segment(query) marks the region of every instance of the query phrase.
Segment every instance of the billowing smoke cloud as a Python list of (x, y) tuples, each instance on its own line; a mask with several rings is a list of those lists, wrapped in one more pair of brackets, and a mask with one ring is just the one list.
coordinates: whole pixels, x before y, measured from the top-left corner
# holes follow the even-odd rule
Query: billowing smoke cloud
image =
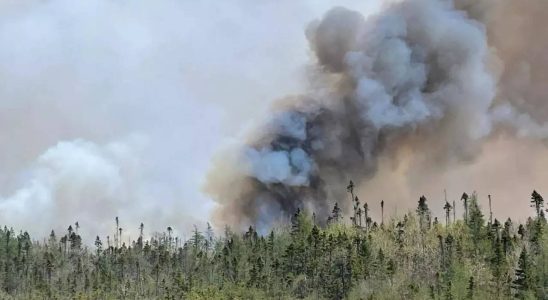
[[(138, 172), (143, 168), (139, 164), (138, 153), (143, 147), (143, 142), (136, 137), (128, 141), (122, 141), (101, 146), (82, 140), (77, 140), (69, 142), (61, 142), (49, 149), (38, 158), (33, 166), (26, 175), (26, 183), (13, 194), (6, 198), (0, 198), (0, 211), (9, 212), (2, 217), (6, 224), (21, 224), (21, 216), (33, 211), (33, 217), (23, 220), (23, 228), (48, 228), (53, 220), (62, 220), (68, 214), (74, 214), (80, 224), (90, 224), (97, 223), (103, 226), (103, 232), (108, 232), (108, 226), (112, 223), (110, 213), (114, 212), (119, 213), (118, 208), (128, 206), (136, 202), (141, 204), (143, 191), (134, 190), (135, 187), (144, 187), (142, 175)], [(129, 213), (138, 215), (150, 208), (139, 207)], [(104, 214), (98, 214), (98, 210), (102, 210)]]
[[(47, 236), (52, 228), (59, 233), (78, 220), (85, 240), (93, 242), (95, 235), (112, 235), (115, 215), (119, 217), (126, 237), (136, 238), (140, 222), (144, 222), (146, 234), (172, 226), (178, 235), (191, 229), (193, 224), (204, 227), (214, 203), (200, 191), (212, 154), (227, 140), (233, 139), (252, 114), (265, 109), (269, 100), (300, 89), (301, 81), (295, 80), (306, 57), (306, 41), (302, 37), (302, 29), (309, 20), (318, 16), (337, 3), (352, 4), (355, 0), (314, 0), (278, 3), (246, 1), (213, 1), (162, 0), (144, 1), (0, 0), (0, 221), (0, 225), (14, 226), (15, 230), (27, 230), (36, 238)], [(357, 4), (365, 10), (375, 5), (369, 2)]]
[[(248, 142), (219, 163), (210, 176), (208, 190), (221, 205), (218, 214), (224, 221), (241, 225), (251, 224), (266, 225), (291, 214), (298, 208), (308, 209), (324, 220), (335, 201), (346, 205), (345, 187), (349, 179), (359, 182), (367, 181), (376, 175), (381, 161), (407, 161), (414, 165), (415, 176), (421, 176), (435, 169), (436, 174), (443, 174), (450, 166), (472, 162), (497, 132), (516, 133), (518, 137), (545, 138), (548, 128), (542, 124), (547, 118), (536, 118), (514, 100), (502, 100), (497, 85), (506, 53), (498, 53), (491, 44), (490, 20), (485, 12), (480, 16), (479, 11), (492, 9), (489, 3), (479, 6), (459, 2), (457, 8), (452, 1), (410, 0), (391, 5), (374, 17), (365, 18), (358, 12), (342, 8), (333, 8), (322, 19), (308, 26), (306, 34), (317, 63), (312, 69), (310, 91), (304, 95), (280, 101), (267, 124), (255, 131)], [(513, 87), (506, 87), (505, 70), (501, 76), (502, 94), (511, 95), (505, 89), (516, 91)]]

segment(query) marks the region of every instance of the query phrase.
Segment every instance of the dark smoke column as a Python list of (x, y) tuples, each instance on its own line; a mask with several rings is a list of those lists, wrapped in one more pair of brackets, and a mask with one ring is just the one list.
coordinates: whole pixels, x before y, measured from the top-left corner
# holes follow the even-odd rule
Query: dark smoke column
[(345, 204), (345, 184), (351, 179), (358, 183), (375, 175), (379, 156), (392, 156), (402, 146), (429, 153), (438, 162), (470, 159), (488, 134), (492, 131), (493, 122), (489, 111), (495, 92), (495, 81), (485, 66), (488, 54), (485, 34), (481, 24), (467, 18), (464, 13), (454, 9), (450, 1), (419, 0), (405, 2), (389, 7), (379, 15), (367, 20), (359, 13), (342, 8), (333, 8), (321, 20), (311, 24), (305, 33), (316, 56), (317, 81), (311, 83), (316, 87), (300, 97), (285, 100), (274, 111), (270, 120), (252, 136), (249, 142), (232, 152), (226, 153), (211, 171), (207, 190), (219, 206), (216, 216), (220, 222), (244, 226), (251, 224), (266, 228), (282, 217), (288, 217), (298, 208), (314, 211), (320, 220), (325, 220), (334, 202)]

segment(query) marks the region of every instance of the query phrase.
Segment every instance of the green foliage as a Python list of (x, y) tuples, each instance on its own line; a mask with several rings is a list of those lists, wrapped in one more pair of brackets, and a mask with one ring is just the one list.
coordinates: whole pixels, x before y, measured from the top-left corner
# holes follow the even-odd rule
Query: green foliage
[(548, 236), (545, 217), (539, 213), (525, 224), (515, 224), (509, 219), (502, 224), (496, 219), (486, 224), (476, 194), (466, 197), (466, 219), (449, 221), (449, 205), (445, 203), (446, 223), (430, 224), (431, 212), (424, 197), (420, 198), (417, 209), (402, 216), (394, 216), (381, 226), (360, 221), (369, 219), (367, 203), (362, 211), (356, 196), (352, 222), (336, 204), (327, 226), (318, 225), (315, 217), (299, 210), (292, 217), (290, 223), (273, 229), (263, 236), (253, 226), (239, 234), (226, 228), (223, 236), (215, 236), (210, 224), (202, 231), (196, 226), (187, 242), (174, 238), (172, 228), (168, 227), (166, 232), (145, 239), (141, 223), (139, 239), (128, 246), (122, 242), (122, 232), (117, 219), (114, 240), (97, 238), (84, 243), (78, 233), (79, 225), (69, 227), (66, 234), (58, 238), (54, 231), (45, 242), (32, 241), (27, 232), (16, 233), (6, 227), (0, 230), (0, 299), (15, 299), (514, 299), (546, 299), (548, 294)]

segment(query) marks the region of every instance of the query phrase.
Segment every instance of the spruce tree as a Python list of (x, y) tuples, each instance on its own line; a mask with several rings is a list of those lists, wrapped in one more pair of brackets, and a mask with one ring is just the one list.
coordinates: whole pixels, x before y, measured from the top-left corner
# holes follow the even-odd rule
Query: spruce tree
[(470, 200), (468, 210), (469, 211), (467, 224), (474, 239), (474, 244), (477, 246), (479, 242), (483, 239), (484, 231), (484, 223), (485, 223), (483, 214), (478, 203), (476, 194), (474, 194), (468, 199)]
[(444, 207), (443, 207), (445, 211), (446, 215), (446, 226), (448, 226), (450, 222), (450, 211), (452, 210), (452, 206), (446, 201)]
[(384, 200), (381, 200), (380, 205), (381, 203), (381, 226), (384, 225)]
[(530, 286), (529, 281), (530, 281), (529, 266), (529, 261), (528, 263), (529, 257), (524, 246), (518, 260), (518, 265), (515, 271), (515, 278), (512, 283), (513, 287), (515, 291), (515, 296), (520, 299), (525, 299), (526, 292), (529, 290)]
[(465, 222), (468, 222), (468, 201), (469, 197), (467, 193), (463, 193), (462, 197), (461, 195), (461, 200), (463, 201), (464, 207), (464, 216)]
[(341, 220), (342, 216), (342, 211), (338, 204), (339, 203), (335, 203), (334, 207), (333, 208), (332, 213), (329, 220), (331, 220), (337, 223)]
[(474, 290), (475, 288), (474, 277), (472, 276), (471, 275), (468, 281), (467, 291), (466, 298), (469, 299), (473, 299), (474, 297)]
[(543, 197), (535, 190), (534, 190), (531, 196), (531, 207), (534, 207), (537, 215), (537, 218), (541, 219), (541, 214), (544, 203)]
[(420, 227), (423, 230), (429, 229), (430, 227), (431, 218), (431, 214), (427, 204), (427, 200), (425, 196), (424, 195), (419, 198), (419, 200), (416, 212), (419, 217)]

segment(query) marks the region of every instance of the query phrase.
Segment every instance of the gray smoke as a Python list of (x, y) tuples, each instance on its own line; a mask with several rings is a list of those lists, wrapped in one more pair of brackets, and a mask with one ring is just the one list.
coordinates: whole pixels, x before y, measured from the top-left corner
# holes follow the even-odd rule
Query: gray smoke
[(73, 1), (69, 0), (0, 0), (0, 220), (0, 226), (13, 226), (16, 231), (27, 230), (35, 238), (47, 237), (53, 228), (59, 235), (78, 220), (83, 240), (93, 242), (97, 234), (103, 238), (115, 231), (114, 218), (118, 216), (127, 239), (138, 236), (141, 221), (145, 226), (145, 234), (171, 227), (178, 234), (191, 231), (193, 224), (204, 227), (214, 203), (200, 191), (212, 157), (217, 149), (244, 126), (248, 116), (263, 108), (270, 100), (300, 89), (301, 81), (295, 80), (306, 57), (306, 40), (302, 38), (302, 28), (310, 20), (337, 4), (345, 4), (366, 11), (375, 8), (378, 1), (338, 0), (312, 0), (277, 2), (266, 1), (118, 0)]
[[(208, 191), (220, 205), (217, 214), (224, 222), (240, 225), (268, 226), (280, 218), (287, 217), (299, 208), (315, 212), (324, 221), (335, 202), (346, 205), (345, 186), (350, 179), (360, 183), (376, 175), (380, 158), (390, 158), (403, 148), (429, 158), (429, 163), (440, 169), (455, 163), (472, 161), (481, 150), (482, 146), (500, 128), (524, 137), (546, 138), (548, 128), (512, 102), (497, 100), (499, 74), (494, 62), (499, 59), (490, 47), (485, 20), (469, 11), (457, 9), (452, 1), (422, 0), (408, 0), (388, 6), (380, 14), (366, 19), (358, 12), (339, 7), (329, 10), (321, 20), (311, 23), (306, 32), (316, 63), (311, 69), (310, 90), (303, 95), (282, 100), (263, 127), (254, 132), (246, 144), (224, 156), (210, 174)], [(469, 7), (460, 2), (458, 8)]]

